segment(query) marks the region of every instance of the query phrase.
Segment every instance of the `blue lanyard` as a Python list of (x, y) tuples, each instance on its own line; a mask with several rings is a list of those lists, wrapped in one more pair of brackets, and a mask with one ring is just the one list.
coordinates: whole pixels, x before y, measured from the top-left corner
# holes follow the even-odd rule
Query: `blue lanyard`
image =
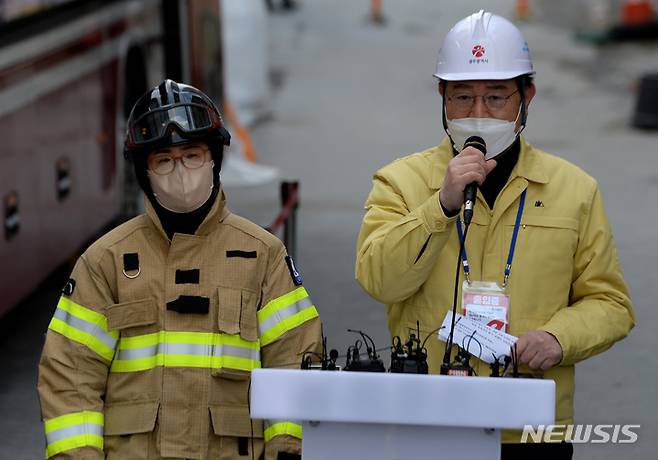
[[(505, 287), (509, 278), (518, 234), (522, 217), (526, 195), (527, 190), (526, 188), (521, 195), (511, 242), (507, 261), (504, 273), (503, 287)], [(465, 276), (470, 285), (470, 268), (467, 257), (465, 245), (461, 256)], [(460, 246), (463, 242), (463, 234), (462, 225), (459, 215), (457, 218), (457, 229)]]

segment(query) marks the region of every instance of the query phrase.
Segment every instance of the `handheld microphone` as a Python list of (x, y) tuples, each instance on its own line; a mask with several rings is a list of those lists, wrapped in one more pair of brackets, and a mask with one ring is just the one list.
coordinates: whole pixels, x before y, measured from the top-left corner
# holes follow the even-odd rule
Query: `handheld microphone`
[[(472, 375), (472, 370), (467, 360), (463, 363), (455, 365), (451, 363), (451, 355), (454, 338), (454, 332), (457, 307), (457, 300), (461, 259), (464, 249), (470, 223), (472, 219), (478, 183), (474, 182), (467, 185), (464, 190), (464, 210), (463, 214), (465, 227), (463, 237), (460, 241), (460, 246), (457, 261), (453, 299), (451, 326), (440, 371), (441, 375)], [(486, 143), (480, 136), (471, 136), (464, 142), (464, 148), (473, 147), (486, 155)]]
[[(464, 211), (463, 216), (465, 225), (469, 225), (472, 219), (477, 190), (477, 182), (472, 182), (465, 187), (464, 192)], [(463, 148), (473, 147), (485, 154), (486, 154), (486, 143), (480, 136), (471, 136), (465, 140)]]

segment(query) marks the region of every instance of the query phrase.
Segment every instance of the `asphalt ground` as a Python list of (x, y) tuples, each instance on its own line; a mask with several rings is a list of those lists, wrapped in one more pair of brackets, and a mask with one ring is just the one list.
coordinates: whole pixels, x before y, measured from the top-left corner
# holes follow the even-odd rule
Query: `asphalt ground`
[[(272, 118), (251, 129), (261, 163), (277, 167), (284, 178), (301, 181), (301, 205), (298, 217), (298, 267), (322, 317), (329, 345), (342, 353), (358, 338), (346, 328), (364, 329), (382, 349), (389, 345), (384, 306), (367, 296), (354, 280), (354, 250), (373, 171), (399, 157), (438, 144), (444, 135), (440, 119), (440, 102), (432, 76), (440, 40), (454, 22), (484, 5), (474, 1), (409, 0), (384, 3), (385, 26), (375, 26), (368, 21), (369, 2), (362, 0), (304, 0), (302, 8), (290, 14), (274, 14), (271, 18), (270, 64), (276, 88), (272, 101)], [(657, 291), (654, 263), (658, 258), (655, 230), (658, 226), (658, 158), (655, 147), (658, 133), (639, 131), (630, 126), (635, 100), (634, 86), (641, 73), (656, 70), (658, 53), (656, 43), (596, 46), (572, 41), (568, 30), (542, 23), (541, 16), (521, 25), (535, 60), (537, 95), (530, 108), (529, 124), (525, 134), (528, 140), (581, 166), (599, 181), (637, 314), (637, 327), (629, 337), (608, 351), (577, 366), (576, 419), (582, 424), (640, 424), (639, 439), (635, 444), (576, 445), (574, 459), (656, 459), (658, 437), (654, 433), (658, 425), (658, 362), (655, 332), (658, 328)], [(42, 459), (44, 443), (36, 393), (36, 365), (47, 325), (67, 269), (57, 273), (0, 323), (0, 431), (3, 442), (0, 459)], [(227, 187), (229, 205), (234, 211), (265, 226), (274, 219), (280, 207), (277, 182), (254, 187)], [(486, 7), (510, 18), (515, 2), (507, 0), (486, 1)]]

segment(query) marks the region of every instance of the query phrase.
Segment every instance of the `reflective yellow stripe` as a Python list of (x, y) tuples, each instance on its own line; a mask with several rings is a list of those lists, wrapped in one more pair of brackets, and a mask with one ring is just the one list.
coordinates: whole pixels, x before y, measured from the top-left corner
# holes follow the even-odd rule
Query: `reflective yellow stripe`
[(91, 423), (103, 426), (104, 424), (104, 414), (100, 412), (90, 411), (83, 411), (81, 412), (70, 413), (62, 416), (47, 420), (44, 422), (45, 432), (47, 434), (59, 429), (65, 428), (74, 425), (86, 423)]
[(297, 327), (310, 320), (319, 316), (318, 312), (314, 306), (311, 306), (298, 313), (280, 322), (275, 326), (260, 335), (260, 343), (261, 347), (265, 346), (273, 342), (285, 333)]
[(84, 320), (97, 325), (107, 332), (108, 332), (107, 322), (107, 318), (101, 314), (77, 304), (68, 298), (63, 296), (59, 300), (57, 307), (62, 309)]
[(154, 333), (145, 335), (130, 337), (123, 337), (120, 339), (118, 349), (127, 349), (148, 346), (154, 346), (160, 343), (200, 344), (203, 345), (230, 345), (257, 350), (260, 348), (259, 343), (245, 340), (238, 335), (221, 334), (213, 333), (181, 332), (174, 331), (161, 331)]
[(114, 350), (110, 349), (96, 338), (88, 333), (79, 330), (63, 322), (56, 318), (53, 318), (49, 326), (50, 329), (61, 334), (69, 339), (82, 344), (86, 346), (110, 362), (114, 354)]
[(102, 451), (104, 447), (104, 441), (102, 436), (88, 434), (84, 434), (71, 437), (48, 445), (46, 449), (46, 458), (49, 458), (60, 453), (76, 448), (88, 446), (97, 448)]
[(111, 372), (136, 372), (161, 367), (184, 367), (217, 369), (222, 368), (228, 368), (245, 371), (249, 371), (261, 367), (259, 342), (246, 341), (238, 335), (168, 331), (161, 332), (140, 336), (120, 338), (116, 354), (110, 369)]
[(47, 441), (46, 454), (46, 458), (49, 458), (60, 453), (77, 448), (89, 446), (103, 450), (103, 434), (104, 416), (101, 412), (84, 411), (69, 414), (45, 421), (44, 425)]
[(247, 371), (262, 367), (259, 361), (250, 360), (242, 358), (226, 357), (217, 357), (190, 355), (178, 355), (158, 354), (152, 357), (133, 359), (135, 360), (114, 361), (109, 372), (135, 372), (147, 370), (157, 367), (178, 367), (209, 368), (213, 369), (228, 368)]
[(300, 287), (289, 293), (275, 299), (267, 303), (262, 309), (258, 311), (258, 321), (262, 322), (276, 312), (309, 296), (308, 292), (306, 291), (304, 287)]
[(283, 422), (278, 422), (273, 424), (264, 430), (264, 438), (267, 443), (269, 441), (276, 436), (285, 435), (292, 436), (299, 439), (302, 439), (302, 426), (296, 423), (288, 421)]
[(309, 320), (319, 316), (317, 311), (310, 299), (308, 293), (304, 287), (300, 287), (289, 293), (268, 302), (258, 313), (260, 345), (265, 346), (273, 342), (287, 332)]
[[(50, 329), (76, 342), (83, 344), (110, 362), (114, 354), (114, 350), (113, 346), (120, 334), (116, 331), (108, 331), (107, 318), (101, 314), (77, 304), (67, 298), (62, 296), (59, 300), (56, 313), (49, 325)], [(68, 317), (68, 321), (77, 323), (78, 324), (69, 323), (57, 317), (59, 312)]]

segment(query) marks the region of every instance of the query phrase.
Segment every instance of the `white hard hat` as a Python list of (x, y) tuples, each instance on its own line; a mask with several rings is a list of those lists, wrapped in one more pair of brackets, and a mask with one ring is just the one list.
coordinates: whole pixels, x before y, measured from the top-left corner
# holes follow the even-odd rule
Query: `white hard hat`
[(449, 81), (468, 80), (501, 80), (514, 78), (523, 75), (530, 75), (534, 73), (527, 43), (518, 28), (508, 20), (500, 16), (481, 10), (460, 21), (447, 33), (439, 52), (437, 70), (434, 76), (440, 79)]

